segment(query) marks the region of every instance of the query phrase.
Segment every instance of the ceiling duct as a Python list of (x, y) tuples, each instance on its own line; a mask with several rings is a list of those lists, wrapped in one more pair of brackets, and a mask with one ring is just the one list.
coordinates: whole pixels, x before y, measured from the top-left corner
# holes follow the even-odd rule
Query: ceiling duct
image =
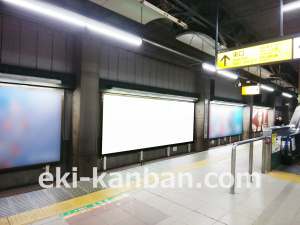
[(286, 77), (290, 77), (290, 74), (288, 73), (277, 73), (275, 74), (271, 74), (270, 77), (278, 77), (282, 78)]
[(166, 12), (162, 10), (148, 2), (144, 0), (136, 0), (145, 6), (149, 8), (155, 10), (153, 11), (157, 12), (170, 20), (180, 26), (184, 29), (188, 29), (188, 28), (187, 24), (174, 17)]
[[(163, 18), (168, 19), (187, 30), (188, 25), (178, 19), (148, 2), (144, 0), (88, 0), (90, 1), (117, 13), (135, 21), (144, 24), (146, 24), (154, 20)], [(141, 14), (141, 10), (142, 10), (143, 13)], [(141, 17), (143, 14), (142, 18)]]

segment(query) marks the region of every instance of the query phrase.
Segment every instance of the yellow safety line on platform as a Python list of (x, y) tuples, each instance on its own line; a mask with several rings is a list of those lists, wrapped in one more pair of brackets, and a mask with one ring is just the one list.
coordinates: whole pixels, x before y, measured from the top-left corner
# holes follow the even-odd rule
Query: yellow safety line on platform
[(294, 183), (300, 184), (300, 175), (284, 172), (278, 171), (271, 171), (271, 172), (267, 174), (267, 177), (269, 177), (277, 179), (286, 181)]
[(8, 219), (7, 218), (4, 218), (0, 219), (0, 225), (9, 225)]
[[(114, 196), (131, 191), (140, 187), (137, 185), (138, 181), (133, 181), (129, 184), (125, 184), (120, 188), (109, 188), (105, 189), (72, 199), (61, 202), (51, 205), (29, 211), (4, 218), (0, 219), (0, 225), (23, 225), (33, 223), (57, 215), (91, 204)], [(166, 171), (159, 174), (159, 181), (165, 179), (170, 177), (168, 176), (163, 176), (163, 173), (172, 173), (175, 175), (196, 169), (203, 166), (217, 162), (230, 157), (232, 153), (227, 153), (222, 155), (200, 161), (193, 163), (177, 168)], [(248, 147), (244, 147), (237, 152), (239, 154), (244, 152), (249, 151)], [(148, 178), (148, 184), (153, 184), (155, 181), (152, 175), (152, 179)], [(140, 181), (141, 187), (145, 183), (143, 177)]]

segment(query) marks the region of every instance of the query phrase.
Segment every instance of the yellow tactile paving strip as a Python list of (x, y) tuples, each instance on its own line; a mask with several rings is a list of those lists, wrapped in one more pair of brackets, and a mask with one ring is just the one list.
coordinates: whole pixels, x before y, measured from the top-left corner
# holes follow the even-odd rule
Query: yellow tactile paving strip
[[(69, 211), (100, 201), (120, 194), (125, 193), (138, 188), (137, 181), (132, 181), (129, 186), (128, 184), (124, 184), (121, 188), (109, 188), (92, 193), (79, 197), (58, 203), (48, 206), (33, 210), (7, 217), (7, 218), (0, 219), (0, 225), (19, 225), (28, 224), (48, 218)], [(216, 157), (207, 159), (190, 164), (177, 168), (158, 174), (160, 181), (164, 179), (169, 178), (168, 176), (163, 176), (163, 173), (171, 173), (175, 175), (196, 169), (197, 168), (220, 161), (227, 158), (231, 156), (231, 153), (227, 153)], [(248, 151), (248, 147), (243, 148), (238, 151), (239, 154)], [(154, 177), (153, 179), (149, 178), (148, 180), (148, 184), (151, 184), (155, 182)], [(140, 181), (141, 187), (145, 183), (144, 179), (143, 177)]]
[(9, 225), (9, 223), (7, 218), (2, 218), (4, 219), (0, 219), (0, 225)]
[(272, 171), (266, 175), (268, 176), (266, 177), (269, 177), (277, 179), (286, 181), (294, 183), (300, 184), (300, 175), (278, 171)]

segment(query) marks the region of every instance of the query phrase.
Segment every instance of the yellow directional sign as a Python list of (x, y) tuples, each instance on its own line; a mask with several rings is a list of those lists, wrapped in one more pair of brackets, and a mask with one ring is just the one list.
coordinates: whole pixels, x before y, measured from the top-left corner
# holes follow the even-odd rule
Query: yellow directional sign
[(218, 61), (218, 69), (224, 69), (237, 67), (241, 67), (259, 64), (268, 63), (287, 60), (291, 60), (293, 56), (292, 51), (292, 39), (288, 39), (286, 40), (280, 41), (244, 48), (226, 52), (218, 53), (217, 57)]
[(260, 86), (256, 86), (258, 85), (254, 86), (243, 86), (242, 89), (242, 95), (255, 95), (260, 94)]

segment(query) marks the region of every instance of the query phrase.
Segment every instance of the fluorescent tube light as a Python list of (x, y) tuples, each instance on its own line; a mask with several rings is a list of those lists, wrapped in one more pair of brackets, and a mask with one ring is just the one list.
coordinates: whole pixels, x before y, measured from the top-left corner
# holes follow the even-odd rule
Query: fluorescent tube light
[(218, 70), (217, 73), (229, 78), (233, 79), (237, 79), (239, 77), (237, 75), (231, 72), (222, 70)]
[(207, 63), (203, 63), (202, 66), (204, 69), (212, 72), (216, 72), (216, 70), (215, 66), (211, 65)]
[(107, 91), (109, 93), (122, 94), (126, 95), (139, 96), (153, 98), (157, 98), (175, 100), (186, 101), (193, 102), (197, 102), (198, 100), (198, 98), (182, 96), (165, 94), (158, 93), (152, 92), (143, 91), (128, 89), (114, 87)]
[(123, 41), (136, 45), (140, 45), (142, 44), (142, 40), (141, 38), (130, 34), (126, 32), (120, 30), (99, 22), (90, 20), (91, 21), (87, 24), (87, 28), (91, 30), (102, 34), (109, 37)]
[(274, 90), (274, 89), (270, 87), (265, 85), (261, 85), (261, 88), (268, 91), (273, 92)]
[(286, 97), (290, 98), (294, 97), (292, 95), (285, 92), (283, 92), (282, 95)]
[(202, 66), (204, 69), (212, 72), (215, 72), (217, 71), (218, 75), (219, 74), (228, 78), (235, 79), (239, 78), (238, 77), (237, 75), (231, 72), (222, 70), (218, 70), (218, 72), (216, 69), (216, 67), (212, 65), (207, 63), (203, 63)]
[(212, 104), (226, 105), (235, 106), (243, 107), (246, 105), (244, 104), (231, 102), (227, 102), (214, 100), (209, 102)]
[(110, 38), (114, 38), (134, 45), (141, 45), (143, 40), (139, 37), (129, 33), (97, 21), (93, 20), (81, 15), (59, 7), (39, 1), (31, 0), (3, 0), (3, 1), (38, 13), (43, 14), (56, 19), (76, 25), (84, 28), (86, 27), (91, 30), (95, 31)]
[(299, 8), (300, 8), (300, 1), (294, 1), (296, 2), (289, 3), (284, 5), (283, 7), (283, 11), (288, 11), (293, 10)]
[(41, 83), (46, 84), (44, 83), (53, 84), (61, 84), (61, 80), (45, 78), (41, 78), (37, 77), (26, 76), (11, 74), (6, 74), (0, 73), (0, 81), (9, 82), (28, 82)]
[(73, 13), (67, 10), (65, 10), (59, 7), (37, 1), (29, 0), (2, 0), (4, 1), (36, 12), (61, 20), (83, 27), (86, 26), (85, 19), (85, 17), (78, 15), (80, 14)]
[(253, 108), (262, 109), (266, 109), (266, 110), (270, 109), (270, 107), (258, 106), (253, 106)]

